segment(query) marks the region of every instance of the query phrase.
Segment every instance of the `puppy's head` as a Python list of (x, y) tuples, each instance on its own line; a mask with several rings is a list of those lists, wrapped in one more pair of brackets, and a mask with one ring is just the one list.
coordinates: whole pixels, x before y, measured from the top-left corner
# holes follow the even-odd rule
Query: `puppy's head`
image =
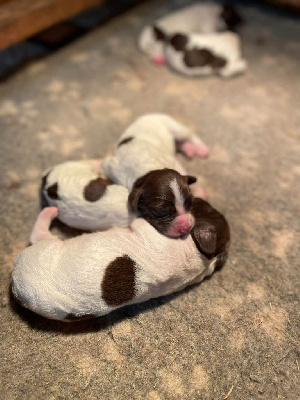
[(156, 65), (163, 65), (166, 61), (164, 53), (164, 44), (166, 39), (166, 35), (161, 28), (153, 25), (146, 25), (141, 32), (138, 42), (138, 45), (141, 50), (149, 56)]
[(134, 212), (138, 212), (145, 219), (155, 228), (164, 235), (171, 237), (179, 237), (190, 232), (194, 224), (194, 219), (191, 213), (193, 198), (190, 192), (189, 185), (196, 182), (196, 178), (192, 176), (186, 176), (180, 175), (177, 171), (170, 169), (153, 170), (136, 180), (128, 199), (130, 209)]
[(226, 263), (230, 241), (230, 231), (229, 226), (224, 216), (211, 206), (205, 201), (199, 198), (194, 198), (192, 210), (192, 213), (195, 219), (195, 224), (191, 233), (193, 240), (201, 254), (205, 256), (214, 266), (214, 269), (219, 269)]
[(243, 23), (243, 19), (241, 17), (232, 5), (228, 3), (224, 3), (222, 11), (220, 15), (224, 22), (228, 30), (235, 31), (237, 30), (237, 27)]

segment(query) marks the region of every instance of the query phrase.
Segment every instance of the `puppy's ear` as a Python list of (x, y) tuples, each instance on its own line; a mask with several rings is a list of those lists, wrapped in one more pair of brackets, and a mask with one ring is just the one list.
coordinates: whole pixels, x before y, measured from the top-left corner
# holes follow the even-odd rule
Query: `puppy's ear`
[(132, 212), (136, 212), (138, 209), (139, 201), (141, 196), (143, 192), (143, 182), (142, 178), (139, 178), (135, 183), (128, 197), (128, 203), (129, 207)]
[(196, 182), (197, 180), (197, 178), (193, 176), (187, 175), (185, 177), (187, 181), (188, 185), (190, 185)]
[(216, 250), (217, 242), (217, 236), (216, 231), (214, 226), (210, 224), (205, 224), (205, 226), (196, 226), (193, 231), (192, 234), (193, 239), (197, 247), (200, 251), (206, 255), (210, 256), (213, 255)]
[(243, 24), (243, 19), (238, 13), (234, 7), (229, 3), (224, 3), (223, 6), (223, 10), (221, 14), (221, 18), (223, 19), (226, 24), (228, 29), (234, 31), (235, 31), (238, 25)]

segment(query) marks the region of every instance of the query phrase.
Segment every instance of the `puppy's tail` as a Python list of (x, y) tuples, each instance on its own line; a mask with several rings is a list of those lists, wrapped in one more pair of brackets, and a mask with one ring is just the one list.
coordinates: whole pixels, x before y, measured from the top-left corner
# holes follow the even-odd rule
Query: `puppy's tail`
[(56, 207), (45, 207), (40, 213), (35, 223), (32, 231), (30, 237), (30, 244), (34, 244), (42, 240), (49, 239), (58, 239), (53, 235), (51, 234), (49, 229), (51, 224), (52, 220), (56, 218), (58, 214), (58, 208)]

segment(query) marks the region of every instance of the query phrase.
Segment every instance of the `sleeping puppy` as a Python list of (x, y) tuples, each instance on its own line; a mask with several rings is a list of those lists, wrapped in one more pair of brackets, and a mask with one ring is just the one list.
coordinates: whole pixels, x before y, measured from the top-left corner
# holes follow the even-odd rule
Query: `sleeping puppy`
[(114, 226), (129, 226), (135, 216), (128, 208), (128, 197), (129, 193), (127, 188), (121, 185), (115, 184), (100, 172), (101, 168), (101, 160), (83, 160), (81, 161), (68, 161), (50, 168), (43, 176), (41, 188), (42, 194), (48, 205), (57, 207), (59, 211), (58, 219), (67, 225), (74, 228), (86, 230), (99, 230), (108, 228)]
[[(175, 159), (176, 147), (189, 157), (208, 155), (209, 151), (206, 145), (186, 128), (169, 116), (164, 114), (147, 114), (134, 121), (120, 138), (112, 156), (104, 158), (101, 166), (102, 172), (114, 182), (127, 187), (130, 192), (128, 204), (132, 212), (137, 212), (161, 232), (169, 236), (176, 237), (189, 232), (193, 225), (193, 218), (191, 214), (192, 198), (189, 185), (195, 182), (196, 178), (187, 175), (180, 163)], [(203, 198), (205, 194), (202, 188), (196, 187), (193, 194)]]
[(221, 33), (199, 34), (195, 34), (187, 35), (179, 33), (173, 35), (165, 45), (165, 52), (168, 65), (176, 71), (189, 76), (195, 76), (217, 74), (223, 77), (230, 77), (236, 74), (244, 72), (247, 66), (246, 62), (242, 57), (240, 36), (232, 32), (219, 32)]
[(51, 220), (57, 216), (57, 208), (53, 207), (46, 208), (40, 213), (31, 235), (31, 241), (36, 244), (22, 251), (15, 260), (12, 276), (12, 290), (15, 297), (23, 306), (47, 318), (68, 321), (77, 319), (101, 316), (123, 306), (141, 302), (178, 291), (191, 284), (200, 282), (217, 268), (222, 267), (226, 261), (230, 238), (229, 226), (222, 215), (203, 200), (196, 198), (193, 207), (195, 225), (191, 234), (179, 239), (171, 239), (162, 235), (145, 220), (140, 218), (134, 220), (130, 228), (114, 228), (105, 232), (91, 233), (63, 241), (53, 236), (49, 231)]
[[(80, 229), (91, 230), (99, 230), (114, 226), (128, 226), (137, 214), (143, 217), (161, 232), (170, 236), (180, 236), (190, 230), (193, 222), (192, 217), (185, 214), (191, 210), (192, 198), (188, 185), (196, 181), (196, 178), (187, 175), (175, 158), (168, 155), (168, 162), (182, 172), (181, 176), (177, 171), (168, 169), (147, 172), (144, 177), (137, 179), (130, 195), (128, 190), (125, 186), (114, 183), (101, 172), (101, 160), (69, 161), (50, 168), (45, 174), (42, 180), (42, 192), (44, 197), (49, 205), (58, 207), (60, 220), (69, 226)], [(161, 132), (162, 138), (158, 139), (152, 120), (165, 120), (171, 124), (169, 129), (178, 130), (184, 133), (177, 133), (181, 138), (182, 134), (186, 139), (177, 141), (177, 146), (190, 157), (197, 155), (206, 155), (209, 150), (199, 139), (190, 135), (186, 128), (180, 125), (170, 117), (162, 115), (148, 116), (138, 119), (144, 124), (136, 123), (128, 131), (134, 131), (136, 127), (146, 129), (150, 136), (149, 143), (143, 148), (139, 146), (142, 154), (138, 154), (142, 161), (146, 159), (149, 152), (153, 155), (155, 144), (162, 146), (167, 143), (171, 150), (169, 154), (175, 154), (175, 140), (166, 128)], [(119, 141), (118, 148), (123, 146), (131, 152), (130, 140), (126, 138)], [(192, 193), (204, 197), (204, 191), (196, 185)], [(137, 167), (137, 160), (132, 151), (129, 155)], [(170, 187), (169, 182), (173, 182)]]
[(193, 5), (183, 8), (157, 20), (153, 24), (145, 26), (141, 32), (138, 41), (138, 45), (141, 51), (147, 54), (156, 65), (163, 65), (166, 61), (164, 47), (165, 42), (167, 41), (169, 36), (172, 36), (176, 33), (190, 34), (193, 33), (209, 33), (221, 31), (228, 29), (235, 30), (242, 20), (233, 7), (228, 4), (193, 4)]

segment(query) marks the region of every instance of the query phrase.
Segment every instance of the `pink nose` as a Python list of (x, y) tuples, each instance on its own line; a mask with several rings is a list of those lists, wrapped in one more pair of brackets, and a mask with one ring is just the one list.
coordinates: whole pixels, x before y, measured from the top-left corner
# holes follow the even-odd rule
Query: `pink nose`
[(175, 220), (173, 224), (169, 229), (168, 231), (168, 235), (173, 237), (177, 237), (184, 234), (189, 233), (193, 226), (194, 222), (194, 220), (192, 216), (187, 214), (183, 214), (183, 215), (178, 216)]
[(190, 231), (192, 227), (192, 220), (191, 216), (187, 214), (183, 214), (183, 215), (178, 216), (175, 221), (175, 225), (178, 230), (182, 233), (186, 233)]
[(165, 57), (159, 56), (154, 58), (152, 59), (154, 60), (152, 60), (155, 65), (163, 65), (167, 62), (166, 61)]

